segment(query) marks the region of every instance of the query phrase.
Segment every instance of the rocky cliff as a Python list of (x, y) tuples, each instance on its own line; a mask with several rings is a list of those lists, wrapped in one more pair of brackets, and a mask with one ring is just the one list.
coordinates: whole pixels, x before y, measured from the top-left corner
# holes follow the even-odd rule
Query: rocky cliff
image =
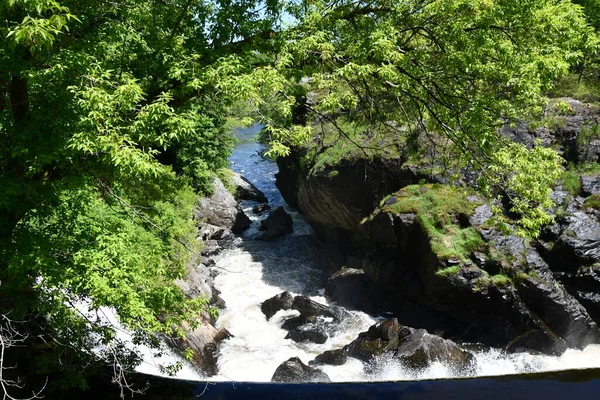
[[(538, 241), (516, 236), (510, 222), (499, 224), (486, 201), (448, 186), (421, 183), (441, 181), (406, 163), (402, 156), (396, 158), (344, 159), (318, 169), (313, 168), (304, 150), (298, 150), (289, 157), (278, 160), (277, 185), (288, 203), (299, 208), (324, 242), (338, 253), (327, 288), (328, 294), (342, 304), (367, 310), (389, 310), (404, 324), (433, 331), (447, 338), (500, 345), (511, 351), (526, 350), (557, 354), (569, 347), (582, 347), (600, 340), (597, 324), (600, 320), (600, 236), (598, 191), (600, 176), (594, 172), (573, 172), (578, 187), (567, 192), (559, 186), (555, 191), (557, 222), (546, 229)], [(529, 145), (540, 143), (557, 148), (568, 159), (574, 162), (597, 162), (599, 153), (598, 109), (571, 99), (559, 99), (548, 104), (546, 126), (525, 123), (503, 129), (503, 135)]]

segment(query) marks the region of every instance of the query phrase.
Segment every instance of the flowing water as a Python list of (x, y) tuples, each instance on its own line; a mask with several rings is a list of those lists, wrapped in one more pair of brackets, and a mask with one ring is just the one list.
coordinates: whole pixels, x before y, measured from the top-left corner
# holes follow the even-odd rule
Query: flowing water
[[(230, 159), (233, 170), (242, 174), (264, 192), (273, 208), (283, 205), (294, 219), (294, 233), (274, 242), (260, 241), (258, 228), (262, 217), (254, 215), (251, 210), (256, 203), (246, 202), (241, 205), (252, 220), (251, 228), (238, 238), (235, 247), (222, 253), (215, 261), (219, 274), (214, 281), (227, 305), (217, 321), (218, 326), (228, 329), (234, 337), (222, 342), (219, 347), (219, 375), (213, 380), (240, 381), (269, 381), (278, 365), (291, 357), (299, 357), (305, 364), (324, 351), (343, 347), (377, 321), (379, 317), (349, 310), (339, 325), (321, 321), (330, 338), (322, 345), (307, 342), (299, 343), (284, 338), (288, 332), (280, 328), (281, 322), (288, 317), (298, 315), (297, 311), (280, 311), (268, 321), (260, 310), (260, 303), (284, 290), (304, 295), (324, 304), (329, 304), (323, 293), (323, 278), (316, 254), (318, 250), (314, 243), (310, 227), (299, 214), (287, 206), (275, 186), (276, 164), (259, 156), (262, 146), (253, 140), (261, 127), (257, 126), (238, 132), (240, 140)], [(600, 367), (600, 345), (592, 345), (583, 350), (569, 350), (559, 357), (537, 356), (523, 353), (507, 355), (497, 348), (477, 352), (477, 376), (503, 375), (554, 370)], [(351, 358), (342, 366), (320, 366), (333, 381), (378, 381), (432, 379), (460, 376), (461, 372), (436, 362), (424, 371), (409, 371), (393, 360), (383, 359), (366, 368), (360, 361)]]
[[(305, 364), (326, 350), (342, 348), (380, 319), (361, 312), (344, 310), (342, 321), (335, 324), (326, 319), (319, 322), (330, 338), (322, 345), (306, 342), (298, 343), (284, 338), (287, 332), (279, 327), (284, 319), (297, 315), (297, 311), (279, 311), (268, 322), (260, 309), (261, 302), (285, 290), (295, 295), (301, 294), (326, 305), (329, 301), (324, 297), (323, 276), (319, 265), (318, 248), (315, 244), (310, 227), (299, 214), (287, 206), (275, 186), (276, 163), (263, 159), (257, 154), (264, 148), (253, 139), (261, 127), (255, 126), (237, 133), (240, 140), (230, 159), (233, 170), (242, 174), (265, 193), (273, 210), (282, 204), (294, 219), (294, 233), (275, 241), (261, 241), (258, 228), (263, 217), (252, 214), (253, 202), (243, 202), (241, 207), (252, 220), (252, 226), (236, 239), (234, 247), (221, 253), (215, 260), (219, 274), (215, 279), (215, 284), (227, 306), (220, 315), (216, 325), (227, 329), (234, 336), (220, 343), (218, 363), (219, 374), (208, 379), (215, 381), (269, 382), (278, 365), (291, 357), (299, 357)], [(590, 368), (600, 368), (600, 345), (591, 345), (583, 350), (569, 350), (559, 357), (537, 356), (524, 353), (507, 355), (497, 348), (476, 352), (477, 367), (474, 376), (509, 375), (545, 371)], [(398, 381), (449, 378), (465, 376), (441, 363), (434, 363), (423, 371), (410, 371), (392, 359), (381, 359), (366, 367), (358, 360), (350, 358), (343, 366), (319, 366), (335, 382), (368, 381)], [(145, 352), (144, 361), (137, 370), (148, 374), (165, 376), (157, 365), (171, 363), (178, 359), (166, 349), (161, 359), (154, 359), (148, 349), (141, 349)], [(206, 380), (185, 362), (184, 367), (176, 377), (181, 379)]]

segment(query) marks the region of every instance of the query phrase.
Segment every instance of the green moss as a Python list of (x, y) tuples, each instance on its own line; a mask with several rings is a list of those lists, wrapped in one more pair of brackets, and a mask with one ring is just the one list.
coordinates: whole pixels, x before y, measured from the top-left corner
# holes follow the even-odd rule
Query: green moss
[(569, 75), (562, 77), (556, 84), (550, 95), (552, 97), (571, 97), (589, 103), (598, 103), (600, 100), (600, 87), (595, 83), (580, 79), (580, 77), (576, 74), (569, 74)]
[(219, 168), (215, 173), (215, 174), (222, 182), (224, 186), (231, 194), (235, 195), (236, 189), (236, 187), (233, 182), (233, 171), (227, 168)]
[(561, 178), (563, 189), (569, 193), (574, 196), (579, 195), (581, 191), (580, 178), (581, 175), (590, 175), (600, 173), (600, 163), (584, 163), (575, 165), (571, 164), (567, 167)]
[(594, 140), (600, 138), (600, 125), (597, 123), (592, 123), (582, 126), (582, 127), (577, 137), (577, 142), (578, 146), (586, 146), (590, 144)]
[(503, 274), (498, 274), (491, 276), (490, 279), (493, 284), (497, 286), (509, 286), (513, 285), (513, 280), (509, 277)]
[(438, 270), (435, 274), (440, 277), (446, 277), (455, 275), (459, 272), (461, 268), (459, 265), (454, 265), (456, 266), (453, 266)]
[(430, 185), (414, 185), (408, 186), (393, 194), (384, 198), (380, 204), (381, 210), (395, 214), (408, 213), (416, 213), (418, 221), (429, 237), (432, 249), (440, 259), (455, 259), (466, 261), (471, 253), (479, 249), (484, 245), (484, 241), (476, 230), (471, 227), (460, 227), (459, 218), (465, 219), (472, 214), (478, 204), (467, 200), (464, 192), (456, 188), (444, 185), (428, 184)]
[(587, 197), (584, 202), (584, 207), (587, 208), (592, 208), (598, 210), (600, 210), (600, 195), (592, 195), (588, 197)]
[(562, 179), (561, 177), (562, 182), (562, 186), (565, 191), (574, 196), (579, 194), (581, 190), (580, 177), (579, 172), (568, 170), (563, 173)]

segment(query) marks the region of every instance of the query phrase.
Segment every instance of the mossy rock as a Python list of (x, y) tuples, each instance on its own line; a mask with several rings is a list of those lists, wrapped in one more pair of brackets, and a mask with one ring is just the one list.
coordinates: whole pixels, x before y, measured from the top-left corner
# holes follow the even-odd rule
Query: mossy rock
[(468, 225), (468, 216), (472, 214), (479, 203), (467, 199), (467, 193), (460, 189), (446, 185), (434, 184), (426, 184), (422, 185), (410, 185), (384, 198), (380, 203), (380, 208), (375, 212), (387, 212), (395, 215), (409, 213), (414, 213), (417, 217), (418, 222), (429, 237), (432, 249), (440, 260), (448, 260), (467, 261), (471, 253), (483, 247), (485, 243), (478, 231)]
[(584, 202), (584, 208), (592, 208), (596, 210), (600, 210), (600, 195), (592, 195), (588, 197), (587, 197)]

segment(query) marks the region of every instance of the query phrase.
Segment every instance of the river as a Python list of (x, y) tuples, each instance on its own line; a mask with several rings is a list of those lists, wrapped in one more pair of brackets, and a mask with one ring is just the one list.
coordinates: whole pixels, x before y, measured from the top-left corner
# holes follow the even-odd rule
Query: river
[[(297, 314), (297, 311), (281, 311), (268, 321), (259, 309), (261, 302), (285, 290), (304, 295), (324, 304), (329, 304), (324, 295), (323, 278), (319, 264), (318, 249), (309, 226), (301, 215), (288, 207), (275, 186), (276, 163), (261, 158), (258, 154), (264, 148), (253, 139), (260, 128), (256, 126), (238, 132), (239, 141), (230, 159), (232, 169), (248, 179), (264, 192), (273, 208), (283, 205), (294, 219), (294, 233), (274, 242), (258, 241), (260, 218), (252, 213), (253, 202), (243, 202), (242, 206), (252, 221), (251, 227), (238, 238), (235, 247), (222, 253), (215, 259), (219, 273), (214, 283), (228, 307), (220, 313), (217, 326), (226, 328), (234, 337), (220, 343), (218, 363), (219, 374), (211, 380), (258, 382), (269, 381), (278, 365), (291, 357), (299, 357), (305, 364), (324, 351), (343, 347), (381, 318), (356, 311), (348, 311), (340, 324), (323, 323), (329, 337), (325, 344), (297, 343), (285, 338), (287, 332), (279, 327), (283, 319)], [(591, 345), (583, 350), (569, 350), (559, 357), (542, 356), (523, 353), (507, 355), (499, 349), (487, 349), (476, 352), (477, 366), (475, 376), (492, 376), (546, 371), (600, 367), (600, 345)], [(383, 359), (365, 369), (360, 361), (350, 358), (343, 366), (324, 366), (320, 367), (335, 382), (364, 381), (396, 381), (449, 378), (462, 374), (438, 362), (421, 371), (409, 371), (393, 360)]]

